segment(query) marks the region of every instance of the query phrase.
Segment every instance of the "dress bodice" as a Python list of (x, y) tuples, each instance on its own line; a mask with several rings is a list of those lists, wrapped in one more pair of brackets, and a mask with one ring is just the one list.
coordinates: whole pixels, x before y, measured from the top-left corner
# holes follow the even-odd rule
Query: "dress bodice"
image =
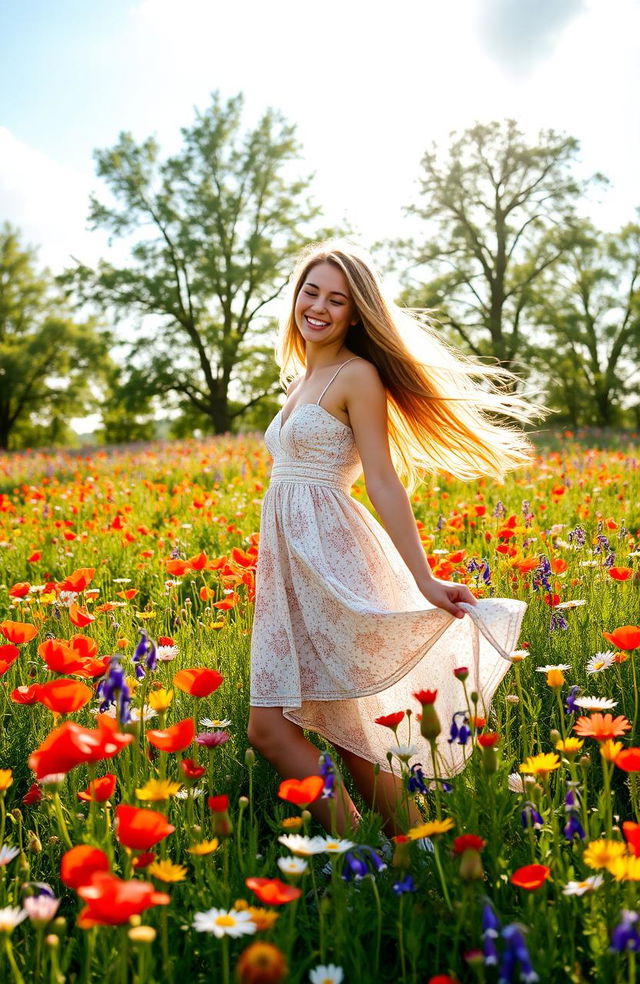
[(292, 410), (283, 425), (281, 409), (268, 426), (264, 436), (266, 446), (273, 458), (271, 484), (283, 481), (288, 481), (335, 486), (348, 491), (362, 472), (362, 466), (352, 429), (327, 411), (318, 403), (302, 403)]

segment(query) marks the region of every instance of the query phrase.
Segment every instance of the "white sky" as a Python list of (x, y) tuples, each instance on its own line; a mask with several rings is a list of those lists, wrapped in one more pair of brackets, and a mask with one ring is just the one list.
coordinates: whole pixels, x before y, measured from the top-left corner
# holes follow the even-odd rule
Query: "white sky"
[(612, 180), (612, 188), (584, 208), (603, 228), (614, 229), (633, 218), (640, 201), (640, 136), (638, 98), (640, 78), (640, 3), (635, 0), (401, 0), (390, 4), (372, 0), (326, 0), (320, 5), (294, 0), (240, 0), (222, 5), (214, 0), (122, 0), (88, 5), (79, 1), (5, 0), (0, 17), (0, 91), (6, 103), (0, 107), (0, 217), (20, 227), (27, 242), (40, 246), (39, 258), (57, 273), (74, 256), (91, 263), (108, 252), (104, 235), (86, 230), (89, 189), (99, 190), (91, 150), (114, 144), (121, 130), (130, 130), (139, 141), (154, 132), (167, 153), (180, 145), (180, 127), (192, 124), (195, 108), (206, 109), (211, 92), (218, 88), (224, 98), (244, 91), (246, 126), (254, 125), (268, 105), (278, 109), (296, 129), (304, 154), (300, 173), (315, 173), (313, 188), (330, 224), (348, 218), (366, 248), (378, 240), (407, 234), (402, 208), (414, 200), (421, 156), (434, 139), (446, 146), (449, 133), (479, 122), (514, 117), (532, 137), (542, 127), (566, 132), (580, 139), (583, 173), (602, 171)]

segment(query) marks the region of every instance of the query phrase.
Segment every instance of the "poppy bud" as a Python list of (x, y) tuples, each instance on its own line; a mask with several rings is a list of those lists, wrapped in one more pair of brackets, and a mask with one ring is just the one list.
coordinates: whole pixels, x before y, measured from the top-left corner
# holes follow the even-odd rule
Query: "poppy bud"
[(29, 830), (27, 833), (28, 839), (28, 848), (32, 853), (36, 854), (42, 852), (42, 844), (39, 838), (33, 831)]
[(557, 742), (561, 740), (562, 736), (557, 729), (551, 729), (550, 734), (550, 739), (555, 746)]
[(460, 878), (464, 881), (482, 880), (484, 876), (484, 871), (481, 858), (479, 851), (472, 849), (467, 849), (462, 853), (459, 871)]
[(391, 863), (392, 867), (399, 868), (408, 868), (410, 865), (410, 846), (413, 840), (405, 835), (398, 835), (392, 838), (394, 848)]
[(212, 815), (212, 826), (213, 834), (218, 837), (226, 837), (230, 836), (233, 830), (232, 824), (228, 812), (228, 797), (224, 795), (212, 796), (208, 798), (208, 805)]
[(256, 760), (255, 753), (252, 747), (246, 748), (245, 757), (245, 763), (247, 767), (252, 767), (255, 763)]

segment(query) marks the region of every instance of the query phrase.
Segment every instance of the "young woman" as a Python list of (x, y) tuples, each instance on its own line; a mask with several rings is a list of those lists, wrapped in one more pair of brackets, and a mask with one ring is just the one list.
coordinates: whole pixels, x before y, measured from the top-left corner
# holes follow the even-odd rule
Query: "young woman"
[[(424, 473), (443, 470), (466, 480), (488, 475), (502, 482), (505, 472), (532, 460), (534, 449), (521, 430), (503, 423), (506, 415), (525, 423), (544, 409), (505, 392), (492, 381), (517, 379), (507, 370), (478, 364), (442, 343), (433, 329), (386, 298), (369, 257), (356, 247), (331, 242), (306, 248), (295, 267), (276, 354), (283, 384), (302, 371), (288, 386), (286, 402), (265, 431), (265, 443), (274, 460), (268, 489), (263, 499), (252, 638), (249, 740), (286, 779), (318, 774), (319, 748), (304, 737), (303, 728), (321, 734), (336, 748), (368, 806), (382, 814), (386, 833), (400, 832), (395, 813), (402, 790), (387, 757), (393, 736), (375, 718), (412, 707), (419, 710), (412, 693), (428, 688), (438, 692), (436, 708), (446, 727), (454, 713), (465, 707), (463, 690), (452, 669), (465, 665), (470, 671), (468, 687), (481, 695), (485, 710), (510, 665), (526, 604), (511, 598), (476, 599), (468, 587), (432, 576), (408, 497)], [(453, 775), (464, 767), (462, 747), (439, 743), (439, 774)], [(337, 828), (342, 833), (358, 823), (359, 813), (343, 786), (337, 801)], [(385, 528), (350, 493), (351, 486), (363, 471), (368, 495)], [(429, 748), (414, 722), (413, 732), (427, 773), (432, 765)], [(318, 800), (310, 809), (328, 830), (330, 820), (327, 800)], [(410, 822), (421, 821), (414, 806)]]

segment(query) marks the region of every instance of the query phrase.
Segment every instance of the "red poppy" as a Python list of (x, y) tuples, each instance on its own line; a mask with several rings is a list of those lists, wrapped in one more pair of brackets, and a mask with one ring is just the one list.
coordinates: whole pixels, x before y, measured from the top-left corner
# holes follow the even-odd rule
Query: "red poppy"
[(117, 596), (122, 598), (126, 600), (132, 600), (138, 593), (138, 589), (129, 589), (118, 592), (116, 592)]
[(471, 834), (464, 834), (455, 838), (452, 845), (454, 854), (460, 854), (467, 850), (473, 850), (480, 851), (485, 847), (487, 842), (478, 836)]
[(157, 640), (158, 645), (163, 646), (174, 646), (174, 641), (172, 637), (168, 637), (160, 636)]
[(387, 727), (395, 731), (395, 730), (400, 722), (404, 717), (405, 711), (400, 711), (391, 714), (382, 716), (375, 719), (374, 723)]
[(157, 748), (162, 751), (169, 752), (176, 752), (181, 751), (187, 747), (194, 741), (195, 735), (195, 727), (193, 718), (185, 718), (174, 725), (163, 730), (148, 730), (147, 735), (148, 741)]
[(74, 604), (69, 607), (69, 617), (72, 623), (81, 629), (95, 620), (95, 616), (89, 614), (85, 607)]
[(203, 570), (206, 566), (207, 562), (207, 556), (205, 552), (201, 552), (201, 553), (189, 559), (187, 562), (193, 571)]
[(4, 675), (18, 657), (20, 653), (18, 647), (10, 643), (6, 644), (0, 646), (0, 676)]
[(200, 765), (193, 760), (189, 758), (180, 761), (180, 767), (185, 777), (190, 780), (196, 780), (202, 777), (206, 773), (206, 768)]
[(10, 698), (13, 702), (26, 705), (38, 702), (38, 697), (41, 684), (33, 684), (28, 686), (21, 686), (13, 690), (10, 695)]
[(61, 860), (60, 875), (62, 882), (68, 887), (75, 889), (90, 883), (93, 876), (96, 872), (108, 872), (110, 867), (107, 855), (102, 851), (90, 845), (83, 844), (66, 851)]
[(446, 974), (437, 974), (439, 975), (432, 976), (426, 984), (458, 984), (458, 980)]
[(92, 690), (83, 683), (67, 679), (59, 679), (40, 686), (38, 700), (52, 711), (56, 713), (71, 713), (83, 707), (92, 697)]
[(78, 917), (77, 925), (81, 928), (89, 928), (95, 925), (120, 925), (128, 922), (133, 915), (137, 915), (152, 906), (169, 904), (171, 898), (168, 894), (156, 891), (155, 886), (137, 879), (131, 880), (124, 880), (107, 873), (97, 873), (90, 883), (78, 888), (78, 894), (87, 904)]
[(37, 635), (38, 629), (34, 624), (18, 622), (9, 620), (4, 620), (0, 625), (0, 632), (9, 642), (20, 645), (30, 641)]
[(538, 889), (550, 875), (550, 868), (545, 865), (537, 864), (530, 864), (517, 869), (510, 877), (511, 883), (517, 886), (530, 891)]
[(301, 889), (283, 882), (278, 878), (272, 879), (255, 877), (245, 878), (245, 883), (257, 896), (262, 903), (268, 905), (281, 905), (293, 901), (301, 895)]
[(636, 772), (640, 771), (640, 747), (628, 747), (619, 752), (615, 759), (615, 765), (627, 772)]
[(465, 682), (469, 675), (469, 671), (468, 667), (462, 666), (464, 667), (458, 667), (453, 670), (454, 676), (458, 679)]
[(60, 591), (79, 593), (85, 589), (91, 581), (95, 573), (95, 569), (87, 568), (80, 568), (73, 572), (71, 575), (58, 585)]
[(72, 674), (81, 669), (85, 663), (84, 657), (80, 655), (76, 649), (66, 644), (64, 640), (58, 639), (48, 639), (38, 646), (38, 652), (51, 672), (62, 674)]
[(603, 632), (602, 635), (618, 649), (625, 650), (633, 650), (640, 647), (640, 626), (627, 625), (615, 629), (612, 633)]
[(132, 861), (132, 865), (135, 870), (141, 870), (149, 866), (154, 861), (157, 856), (155, 852), (144, 852), (134, 857)]
[(486, 733), (479, 735), (477, 741), (481, 748), (494, 747), (499, 742), (501, 735), (494, 732), (486, 732)]
[(631, 821), (624, 821), (622, 825), (623, 833), (624, 837), (634, 856), (640, 856), (640, 823), (636, 823)]
[(30, 589), (30, 584), (27, 582), (18, 582), (11, 587), (8, 592), (9, 596), (19, 598), (23, 598), (29, 593)]
[(437, 694), (437, 690), (432, 691), (430, 690), (422, 690), (413, 694), (413, 695), (423, 706), (428, 705), (432, 705), (435, 701)]
[(80, 656), (86, 660), (92, 659), (97, 655), (98, 645), (96, 641), (88, 637), (81, 634), (74, 634), (70, 639), (68, 645), (77, 651)]
[(90, 659), (85, 661), (81, 669), (76, 671), (76, 675), (92, 679), (104, 675), (108, 669), (111, 656), (107, 655), (98, 659)]
[(211, 811), (215, 813), (222, 813), (228, 811), (229, 799), (228, 795), (220, 794), (220, 795), (208, 797), (208, 806)]
[(172, 559), (165, 562), (167, 572), (174, 577), (183, 575), (190, 571), (190, 566), (188, 562), (178, 559)]
[(633, 573), (633, 568), (627, 567), (609, 567), (608, 572), (609, 576), (618, 581), (624, 581), (632, 577)]
[(175, 827), (168, 822), (163, 814), (157, 811), (121, 804), (115, 809), (115, 830), (118, 841), (125, 846), (138, 851), (145, 851), (176, 830)]
[(112, 757), (133, 740), (133, 734), (119, 734), (117, 722), (103, 714), (97, 717), (98, 728), (93, 730), (83, 728), (71, 721), (67, 721), (52, 731), (36, 750), (29, 756), (28, 763), (38, 779), (51, 774), (66, 773), (82, 762), (95, 762)]
[(207, 697), (218, 689), (224, 678), (216, 671), (212, 669), (196, 667), (196, 668), (185, 669), (181, 670), (174, 675), (173, 682), (176, 687), (192, 696), (199, 697)]
[(32, 553), (31, 553), (27, 560), (28, 563), (35, 563), (40, 560), (41, 556), (41, 552), (37, 551), (36, 551)]
[(280, 783), (278, 792), (278, 796), (288, 802), (301, 806), (306, 806), (318, 799), (324, 787), (324, 777), (313, 775), (300, 780), (294, 779), (287, 779)]
[(43, 798), (43, 792), (41, 787), (36, 781), (30, 786), (28, 791), (22, 799), (23, 804), (28, 806), (40, 803)]
[(108, 800), (112, 797), (115, 790), (116, 782), (116, 775), (108, 773), (103, 776), (90, 781), (86, 789), (77, 794), (79, 799), (89, 802), (103, 802)]

